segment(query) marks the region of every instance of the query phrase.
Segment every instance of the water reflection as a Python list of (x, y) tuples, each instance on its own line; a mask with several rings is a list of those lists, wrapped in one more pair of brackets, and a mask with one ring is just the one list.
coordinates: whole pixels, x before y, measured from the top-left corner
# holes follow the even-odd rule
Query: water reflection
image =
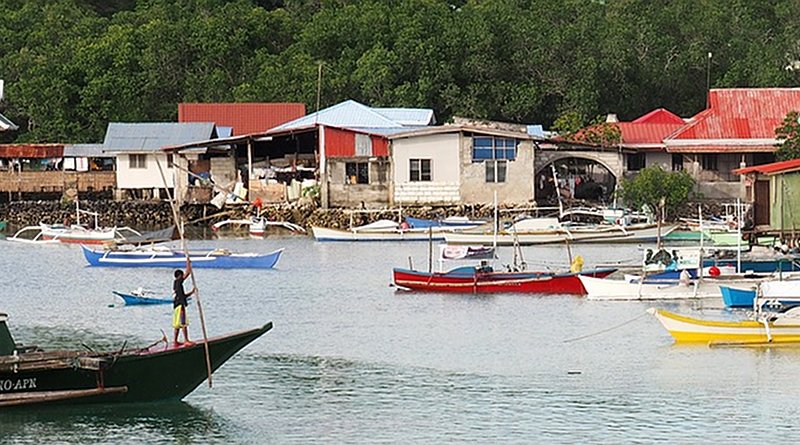
[(37, 438), (42, 441), (50, 441), (84, 443), (115, 443), (128, 442), (151, 443), (163, 442), (176, 443), (190, 443), (214, 441), (234, 441), (237, 428), (212, 410), (200, 408), (181, 402), (122, 405), (87, 405), (32, 407), (4, 411), (0, 425), (3, 440), (7, 442), (23, 441), (27, 438)]

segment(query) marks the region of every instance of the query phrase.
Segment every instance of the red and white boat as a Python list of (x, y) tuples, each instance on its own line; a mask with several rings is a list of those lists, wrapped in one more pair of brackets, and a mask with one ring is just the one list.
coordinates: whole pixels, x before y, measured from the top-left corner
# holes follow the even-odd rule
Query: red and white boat
[(590, 270), (579, 272), (533, 272), (529, 271), (517, 272), (496, 272), (485, 266), (466, 266), (456, 268), (446, 272), (425, 272), (408, 269), (393, 268), (393, 279), (396, 286), (407, 289), (421, 291), (460, 293), (525, 293), (585, 295), (586, 291), (578, 277), (583, 276), (602, 278), (611, 274), (617, 270), (612, 268)]

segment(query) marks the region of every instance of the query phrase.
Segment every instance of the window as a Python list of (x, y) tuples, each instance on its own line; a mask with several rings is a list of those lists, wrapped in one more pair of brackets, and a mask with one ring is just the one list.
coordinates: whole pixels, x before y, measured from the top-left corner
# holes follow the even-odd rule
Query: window
[(503, 183), (506, 181), (507, 161), (505, 160), (492, 160), (494, 161), (487, 160), (485, 163), (486, 183)]
[(345, 176), (346, 174), (345, 183), (348, 184), (369, 184), (369, 162), (349, 162), (345, 164)]
[(702, 154), (701, 161), (701, 166), (703, 170), (714, 171), (718, 170), (718, 159), (717, 154), (713, 153), (706, 154)]
[(645, 167), (645, 153), (637, 153), (635, 154), (628, 154), (627, 159), (628, 171), (639, 171)]
[(174, 164), (173, 154), (167, 154), (167, 167), (169, 168), (173, 168)]
[(497, 159), (514, 160), (516, 157), (516, 152), (517, 140), (512, 138), (489, 137), (479, 136), (473, 136), (473, 149), (472, 158), (473, 162), (480, 162), (486, 160), (493, 160)]
[(410, 159), (410, 181), (414, 182), (425, 181), (432, 181), (431, 163), (431, 159)]
[(129, 157), (129, 169), (142, 169), (146, 168), (146, 160), (147, 154), (130, 154)]
[(672, 154), (671, 156), (672, 160), (671, 165), (672, 163), (672, 171), (682, 171), (683, 169), (683, 155), (681, 154)]

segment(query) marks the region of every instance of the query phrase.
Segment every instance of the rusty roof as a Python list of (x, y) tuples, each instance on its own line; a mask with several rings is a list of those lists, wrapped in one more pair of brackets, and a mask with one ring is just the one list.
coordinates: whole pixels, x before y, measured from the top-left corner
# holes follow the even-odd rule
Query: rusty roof
[(791, 172), (800, 170), (800, 159), (792, 159), (792, 160), (776, 162), (772, 163), (746, 167), (733, 170), (733, 172), (739, 174), (758, 173), (770, 175)]
[(63, 156), (64, 144), (0, 144), (0, 158), (27, 158), (34, 159), (59, 158)]

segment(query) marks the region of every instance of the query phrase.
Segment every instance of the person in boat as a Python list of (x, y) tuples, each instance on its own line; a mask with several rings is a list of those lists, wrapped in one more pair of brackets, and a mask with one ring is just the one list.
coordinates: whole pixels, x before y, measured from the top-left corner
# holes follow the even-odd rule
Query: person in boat
[(185, 272), (177, 268), (174, 273), (173, 294), (173, 321), (174, 335), (173, 339), (175, 344), (180, 344), (178, 341), (179, 333), (182, 329), (185, 343), (191, 343), (188, 336), (188, 322), (186, 313), (186, 309), (188, 297), (195, 293), (196, 288), (193, 288), (190, 292), (186, 293), (183, 286), (184, 280), (190, 276), (191, 272), (191, 264), (187, 259), (187, 266)]
[(489, 262), (485, 260), (481, 260), (480, 264), (476, 269), (478, 273), (489, 273), (493, 272), (493, 268), (487, 263)]

